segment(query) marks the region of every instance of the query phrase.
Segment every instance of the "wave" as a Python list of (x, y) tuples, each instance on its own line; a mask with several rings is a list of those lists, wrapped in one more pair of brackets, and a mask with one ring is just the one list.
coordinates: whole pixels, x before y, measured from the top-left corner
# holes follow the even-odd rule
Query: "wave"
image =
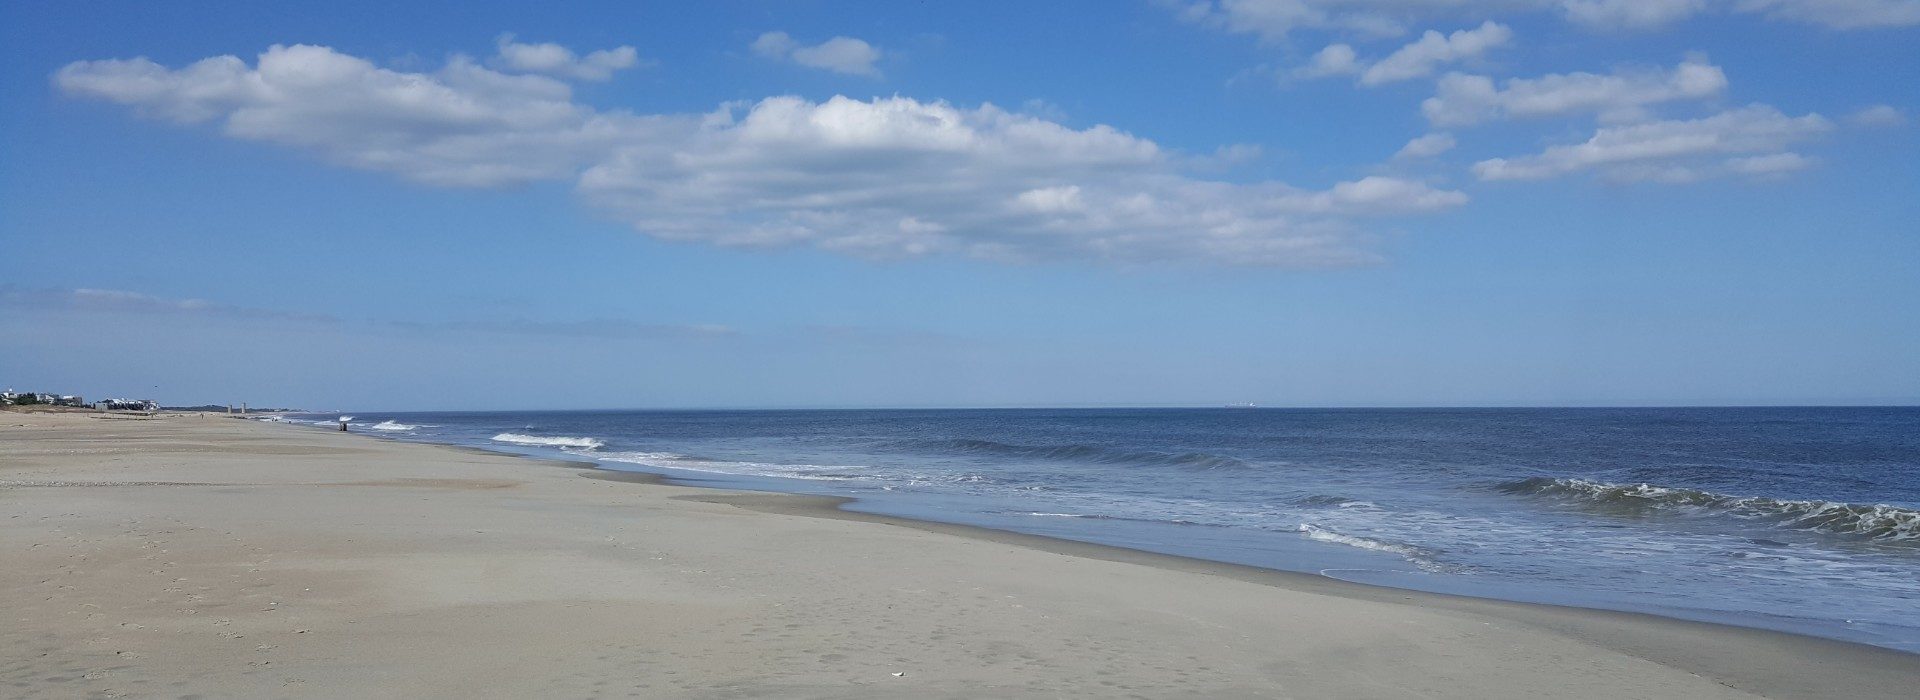
[(1367, 509), (1378, 509), (1378, 505), (1372, 502), (1340, 496), (1328, 495), (1313, 495), (1293, 500), (1295, 505), (1319, 508), (1333, 507), (1344, 509), (1358, 508)]
[(1116, 521), (1202, 527), (1224, 527), (1224, 526), (1190, 520), (1173, 518), (1132, 517), (1098, 514), (1049, 512), (1038, 511), (1000, 511), (995, 514), (1035, 517), (1079, 519), (1102, 521)]
[(1780, 527), (1889, 542), (1920, 542), (1920, 510), (1881, 504), (1858, 504), (1817, 500), (1795, 500), (1736, 496), (1695, 489), (1657, 486), (1645, 483), (1615, 484), (1581, 479), (1539, 477), (1499, 484), (1496, 488), (1505, 493), (1551, 498), (1595, 507), (1651, 514), (1666, 513), (1726, 515), (1743, 519), (1770, 521)]
[(660, 468), (738, 475), (761, 476), (832, 481), (869, 479), (866, 474), (850, 473), (869, 468), (861, 465), (841, 466), (805, 464), (787, 464), (718, 460), (666, 452), (615, 452), (595, 455), (596, 459), (603, 462), (627, 463)]
[(525, 446), (541, 446), (579, 449), (584, 450), (596, 450), (604, 446), (604, 442), (595, 438), (559, 436), (554, 437), (529, 435), (514, 433), (501, 433), (491, 437), (492, 441)]
[(1418, 548), (1407, 545), (1343, 534), (1310, 524), (1304, 523), (1296, 527), (1298, 532), (1313, 540), (1336, 543), (1359, 548), (1393, 553), (1411, 557), (1424, 556), (1424, 552)]
[(918, 446), (942, 451), (983, 454), (1062, 461), (1072, 461), (1102, 464), (1153, 466), (1169, 466), (1188, 469), (1247, 468), (1253, 466), (1238, 458), (1199, 452), (1182, 453), (1151, 451), (1130, 451), (1095, 445), (1079, 444), (1047, 445), (1019, 445), (979, 439), (952, 439), (917, 443)]
[(385, 431), (411, 431), (417, 429), (422, 426), (405, 424), (391, 420), (387, 420), (368, 427), (367, 429)]
[(255, 419), (260, 421), (290, 424), (318, 426), (332, 428), (336, 426), (338, 422), (336, 419), (329, 419), (319, 420), (296, 418), (281, 416), (269, 416)]
[(1405, 544), (1345, 534), (1326, 529), (1309, 523), (1302, 523), (1295, 530), (1307, 538), (1317, 541), (1343, 545), (1356, 548), (1395, 554), (1429, 572), (1462, 571), (1461, 567), (1442, 564), (1434, 559), (1431, 553), (1421, 548)]

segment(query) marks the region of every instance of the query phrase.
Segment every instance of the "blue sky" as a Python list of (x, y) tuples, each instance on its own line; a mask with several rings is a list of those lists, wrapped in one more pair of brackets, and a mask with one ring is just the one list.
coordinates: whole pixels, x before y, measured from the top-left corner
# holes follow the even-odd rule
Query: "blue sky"
[(21, 389), (355, 409), (811, 406), (1148, 405), (1381, 405), (1915, 403), (1920, 389), (1920, 3), (1913, 0), (1224, 0), (1220, 2), (568, 4), (563, 10), (442, 4), (9, 4), (0, 11), (0, 334), (0, 383)]

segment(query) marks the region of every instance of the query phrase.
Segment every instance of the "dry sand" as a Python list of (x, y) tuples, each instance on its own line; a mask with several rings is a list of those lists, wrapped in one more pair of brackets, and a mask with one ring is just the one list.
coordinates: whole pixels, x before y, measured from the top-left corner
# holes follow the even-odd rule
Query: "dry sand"
[(144, 697), (1019, 697), (1898, 698), (1920, 689), (1920, 656), (1816, 639), (1638, 616), (1427, 595), (1061, 541), (843, 513), (830, 500), (632, 483), (578, 466), (217, 417), (95, 418), (83, 413), (0, 413), (0, 697)]

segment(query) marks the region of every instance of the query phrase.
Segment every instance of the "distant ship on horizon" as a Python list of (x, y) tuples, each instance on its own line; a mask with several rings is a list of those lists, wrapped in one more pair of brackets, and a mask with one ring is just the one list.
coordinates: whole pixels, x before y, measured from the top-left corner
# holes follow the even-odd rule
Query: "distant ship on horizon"
[(1238, 402), (1226, 404), (1224, 408), (1258, 408), (1257, 404), (1250, 402)]

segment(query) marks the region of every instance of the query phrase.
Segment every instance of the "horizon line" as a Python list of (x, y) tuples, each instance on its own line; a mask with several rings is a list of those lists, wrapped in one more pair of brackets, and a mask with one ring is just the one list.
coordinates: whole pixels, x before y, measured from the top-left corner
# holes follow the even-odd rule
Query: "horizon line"
[[(1920, 399), (1906, 403), (1763, 403), (1691, 404), (1450, 404), (1358, 405), (1112, 404), (958, 405), (894, 406), (822, 406), (776, 405), (632, 407), (411, 409), (346, 408), (342, 409), (287, 409), (295, 413), (495, 413), (518, 412), (716, 412), (739, 411), (941, 411), (1078, 410), (1284, 410), (1303, 411), (1326, 410), (1524, 410), (1687, 409), (1821, 409), (1844, 408), (1869, 409), (1920, 408)], [(252, 409), (252, 412), (266, 412), (274, 409)]]

